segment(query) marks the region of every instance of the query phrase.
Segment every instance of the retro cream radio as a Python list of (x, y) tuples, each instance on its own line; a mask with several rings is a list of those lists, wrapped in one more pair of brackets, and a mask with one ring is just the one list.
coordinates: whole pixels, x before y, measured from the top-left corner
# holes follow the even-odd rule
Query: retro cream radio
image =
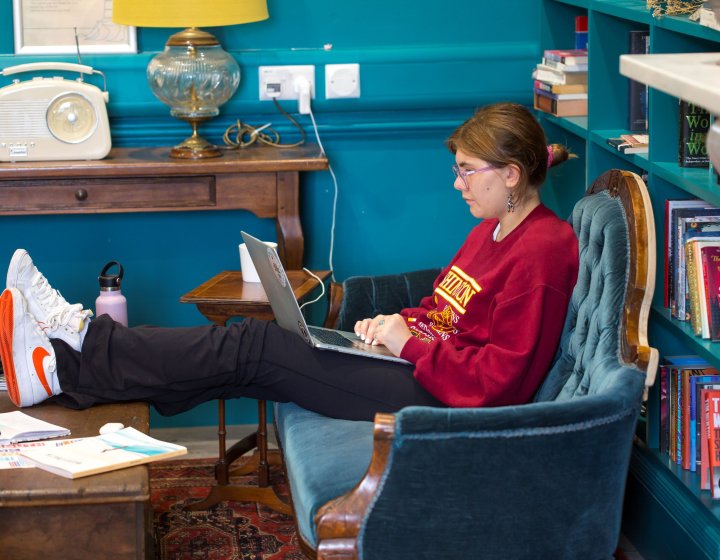
[(0, 161), (94, 160), (104, 158), (112, 147), (106, 105), (108, 101), (108, 94), (104, 83), (103, 90), (83, 80), (83, 75), (100, 74), (105, 79), (102, 73), (82, 64), (41, 62), (24, 64), (6, 68), (0, 73), (4, 76), (30, 72), (79, 72), (81, 76), (77, 80), (66, 79), (60, 76), (36, 77), (23, 81), (14, 78), (12, 83), (0, 88)]

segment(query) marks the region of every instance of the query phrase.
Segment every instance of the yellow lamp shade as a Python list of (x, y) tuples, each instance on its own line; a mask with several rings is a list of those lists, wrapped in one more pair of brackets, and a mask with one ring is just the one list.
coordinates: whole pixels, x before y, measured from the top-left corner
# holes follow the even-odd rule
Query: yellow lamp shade
[(112, 19), (115, 23), (140, 27), (199, 27), (222, 26), (260, 21), (268, 18), (268, 13), (266, 0), (113, 0), (113, 14)]

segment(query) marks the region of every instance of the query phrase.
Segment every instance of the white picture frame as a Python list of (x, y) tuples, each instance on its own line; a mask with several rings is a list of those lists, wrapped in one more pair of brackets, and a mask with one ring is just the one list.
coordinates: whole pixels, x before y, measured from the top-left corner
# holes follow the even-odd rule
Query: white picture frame
[(13, 14), (15, 54), (75, 54), (79, 50), (81, 54), (90, 53), (137, 53), (136, 28), (112, 23), (112, 0), (13, 0)]

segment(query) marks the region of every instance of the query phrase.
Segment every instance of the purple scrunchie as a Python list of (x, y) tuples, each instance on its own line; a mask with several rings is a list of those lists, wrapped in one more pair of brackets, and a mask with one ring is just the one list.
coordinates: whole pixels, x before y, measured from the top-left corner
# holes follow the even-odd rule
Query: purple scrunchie
[(553, 155), (553, 150), (551, 145), (548, 145), (547, 148), (548, 155), (547, 158), (547, 168), (550, 168), (552, 165), (554, 154)]

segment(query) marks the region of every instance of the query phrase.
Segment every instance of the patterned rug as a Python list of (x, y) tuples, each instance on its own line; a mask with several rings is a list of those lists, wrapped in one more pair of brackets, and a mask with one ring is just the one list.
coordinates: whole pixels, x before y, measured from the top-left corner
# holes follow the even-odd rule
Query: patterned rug
[[(248, 502), (222, 502), (206, 511), (184, 511), (184, 506), (204, 499), (214, 482), (214, 459), (195, 459), (154, 463), (150, 465), (151, 500), (154, 512), (155, 556), (157, 560), (305, 560), (298, 546), (293, 518), (276, 512), (262, 505)], [(271, 471), (271, 479), (279, 494), (286, 500), (287, 486), (283, 472), (279, 467)], [(238, 484), (253, 484), (253, 476), (240, 476), (231, 472), (231, 482)]]

